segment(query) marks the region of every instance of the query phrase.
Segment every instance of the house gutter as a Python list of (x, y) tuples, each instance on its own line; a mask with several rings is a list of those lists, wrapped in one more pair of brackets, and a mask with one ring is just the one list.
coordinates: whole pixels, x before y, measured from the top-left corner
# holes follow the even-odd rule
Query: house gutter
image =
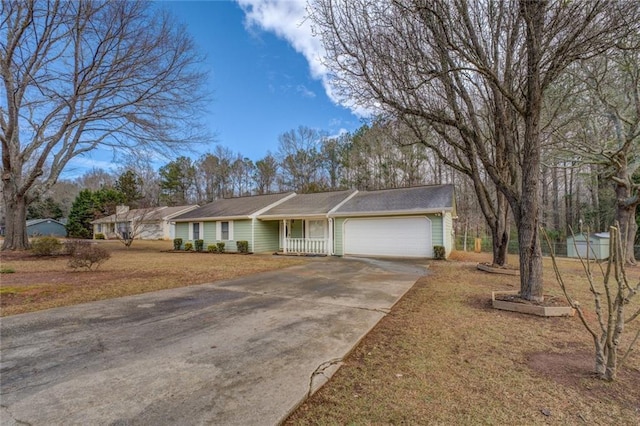
[(262, 215), (256, 218), (262, 220), (272, 220), (293, 219), (299, 219), (322, 218), (327, 218), (329, 213), (322, 213), (300, 214), (292, 213), (290, 214), (268, 215)]
[(429, 214), (441, 214), (448, 210), (436, 209), (428, 209), (424, 210), (403, 210), (383, 211), (379, 211), (371, 212), (373, 211), (348, 212), (330, 213), (328, 217), (350, 217), (361, 216), (365, 217), (374, 216), (404, 215)]
[(225, 216), (213, 217), (215, 216), (201, 217), (189, 218), (175, 219), (172, 221), (177, 222), (199, 222), (208, 221), (206, 222), (215, 221), (221, 221), (238, 220), (251, 219), (253, 216), (247, 215), (245, 216)]

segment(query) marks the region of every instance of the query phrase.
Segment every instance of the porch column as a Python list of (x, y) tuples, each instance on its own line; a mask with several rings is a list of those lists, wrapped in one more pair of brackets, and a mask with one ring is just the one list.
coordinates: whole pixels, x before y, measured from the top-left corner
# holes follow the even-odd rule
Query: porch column
[(333, 254), (333, 231), (334, 223), (332, 218), (328, 218), (328, 234), (326, 251), (329, 256)]
[(283, 253), (286, 254), (287, 252), (287, 220), (285, 219), (283, 219)]

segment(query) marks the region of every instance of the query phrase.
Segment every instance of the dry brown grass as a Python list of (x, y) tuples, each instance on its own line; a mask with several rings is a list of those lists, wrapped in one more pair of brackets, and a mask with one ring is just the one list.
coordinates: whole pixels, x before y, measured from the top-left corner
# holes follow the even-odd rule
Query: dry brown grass
[(15, 272), (0, 274), (0, 303), (3, 316), (92, 301), (124, 296), (165, 289), (212, 282), (285, 267), (301, 263), (304, 259), (266, 255), (247, 255), (196, 253), (177, 253), (165, 252), (172, 248), (172, 242), (158, 241), (137, 241), (129, 248), (116, 241), (100, 241), (101, 245), (109, 250), (111, 257), (96, 271), (72, 271), (67, 266), (68, 258), (64, 256), (50, 257), (34, 257), (24, 253), (0, 252), (0, 268)]
[[(593, 377), (594, 359), (592, 341), (577, 318), (542, 318), (495, 310), (490, 307), (490, 290), (518, 289), (518, 277), (490, 275), (475, 269), (475, 262), (490, 260), (487, 254), (457, 254), (457, 261), (430, 262), (430, 274), (419, 281), (347, 358), (344, 365), (329, 382), (293, 413), (285, 424), (349, 424), (358, 425), (381, 424), (601, 424), (640, 425), (640, 354), (637, 347), (614, 383), (603, 382)], [(574, 293), (583, 306), (590, 302), (579, 262), (564, 260), (560, 266)], [(552, 275), (550, 264), (545, 263), (547, 293), (561, 295)], [(629, 275), (637, 283), (640, 268), (629, 268)], [(640, 326), (640, 321), (635, 321), (626, 334), (628, 344), (630, 335)]]

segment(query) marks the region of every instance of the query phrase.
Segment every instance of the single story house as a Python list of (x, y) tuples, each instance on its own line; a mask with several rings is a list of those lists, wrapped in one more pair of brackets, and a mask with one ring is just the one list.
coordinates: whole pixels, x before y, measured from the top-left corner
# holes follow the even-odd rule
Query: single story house
[(588, 254), (588, 259), (596, 259), (598, 260), (607, 259), (609, 255), (610, 236), (609, 232), (588, 234), (582, 233), (567, 237), (567, 257), (574, 258), (581, 258), (586, 259)]
[(65, 223), (61, 220), (57, 220), (50, 218), (43, 219), (35, 219), (27, 220), (26, 223), (27, 235), (30, 237), (46, 236), (61, 237), (66, 237), (67, 233)]
[(197, 205), (185, 205), (170, 207), (165, 206), (139, 209), (131, 209), (127, 206), (116, 206), (116, 213), (102, 218), (97, 219), (91, 222), (93, 226), (93, 235), (95, 240), (97, 234), (102, 234), (107, 239), (114, 239), (133, 232), (133, 237), (137, 239), (156, 240), (160, 239), (169, 240), (175, 238), (175, 223), (171, 220), (175, 217), (200, 207)]
[(370, 191), (346, 190), (307, 194), (285, 193), (242, 197), (218, 200), (174, 218), (176, 225), (176, 237), (188, 243), (202, 238), (205, 247), (223, 241), (227, 251), (236, 251), (236, 241), (247, 240), (251, 252), (272, 252), (335, 255), (413, 257), (429, 258), (434, 256), (434, 246), (444, 246), (447, 257), (453, 249), (453, 219), (455, 215), (455, 196), (453, 185), (433, 185), (428, 186)]

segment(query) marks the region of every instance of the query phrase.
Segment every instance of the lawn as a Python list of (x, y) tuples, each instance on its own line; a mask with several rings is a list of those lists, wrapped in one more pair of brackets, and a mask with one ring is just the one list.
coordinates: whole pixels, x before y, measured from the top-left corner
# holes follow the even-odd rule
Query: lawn
[[(290, 416), (285, 424), (566, 424), (640, 424), (640, 346), (630, 355), (616, 382), (606, 383), (593, 377), (593, 343), (577, 318), (542, 318), (495, 310), (490, 307), (490, 291), (518, 289), (518, 277), (484, 273), (475, 268), (476, 262), (489, 261), (488, 254), (454, 253), (453, 259), (445, 262), (429, 261), (429, 270), (350, 354), (333, 378)], [(0, 275), (1, 315), (6, 315), (212, 281), (299, 264), (304, 259), (261, 255), (220, 255), (205, 253), (170, 253), (171, 242), (136, 242), (128, 249), (118, 242), (101, 242), (113, 255), (97, 272), (75, 272), (68, 269), (66, 257), (37, 258), (14, 253), (0, 253), (0, 269), (16, 271)], [(587, 307), (591, 301), (579, 261), (562, 260), (560, 266), (573, 294)], [(545, 286), (548, 294), (561, 296), (549, 263), (545, 260)], [(638, 320), (628, 325), (623, 348), (640, 325)], [(626, 270), (634, 284), (640, 279), (640, 266)], [(631, 305), (636, 309), (640, 304), (638, 296)], [(595, 318), (590, 308), (588, 317)]]
[(0, 302), (2, 316), (35, 311), (44, 309), (165, 289), (212, 282), (285, 267), (301, 263), (304, 259), (269, 255), (251, 255), (169, 252), (173, 242), (159, 241), (135, 241), (129, 249), (117, 241), (102, 241), (98, 243), (110, 251), (111, 257), (95, 271), (73, 271), (67, 267), (68, 256), (35, 257), (26, 252), (0, 252)]
[[(456, 254), (457, 261), (429, 262), (430, 274), (419, 280), (392, 310), (361, 342), (344, 361), (343, 365), (328, 383), (297, 409), (284, 424), (343, 424), (356, 425), (385, 424), (598, 424), (640, 425), (640, 346), (630, 355), (616, 382), (603, 382), (593, 377), (593, 344), (578, 318), (543, 318), (495, 310), (490, 307), (490, 290), (518, 289), (518, 277), (492, 275), (475, 269), (476, 262), (490, 260), (488, 255)], [(579, 262), (564, 259), (560, 266), (574, 293), (585, 308), (590, 301)], [(552, 274), (550, 262), (545, 261), (545, 284), (548, 294), (561, 294)], [(639, 319), (628, 327), (622, 346), (626, 347), (640, 325)], [(635, 284), (639, 281), (640, 267), (626, 270)], [(632, 304), (637, 309), (640, 296)]]

